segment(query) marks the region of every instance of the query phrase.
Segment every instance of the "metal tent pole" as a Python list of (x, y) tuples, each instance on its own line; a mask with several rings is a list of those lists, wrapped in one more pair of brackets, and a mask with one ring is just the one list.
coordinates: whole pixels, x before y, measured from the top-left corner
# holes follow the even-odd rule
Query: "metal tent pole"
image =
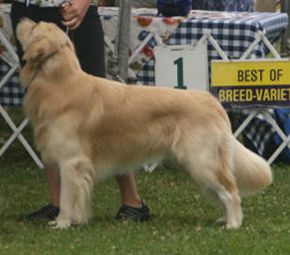
[(120, 0), (119, 3), (119, 11), (118, 26), (118, 30), (116, 38), (115, 49), (115, 56), (117, 56), (118, 67), (118, 71), (117, 78), (123, 82), (127, 83), (128, 75), (128, 60), (129, 56), (128, 55), (130, 39), (130, 35), (131, 13), (131, 9), (132, 1), (130, 0)]
[[(284, 54), (289, 55), (289, 49), (287, 49), (287, 44), (289, 44), (288, 39), (290, 38), (290, 21), (289, 23), (290, 15), (290, 0), (281, 0), (281, 12), (287, 13), (288, 15), (288, 26), (287, 30), (283, 35), (281, 43), (281, 53)], [(290, 45), (288, 45), (288, 46), (289, 47)]]

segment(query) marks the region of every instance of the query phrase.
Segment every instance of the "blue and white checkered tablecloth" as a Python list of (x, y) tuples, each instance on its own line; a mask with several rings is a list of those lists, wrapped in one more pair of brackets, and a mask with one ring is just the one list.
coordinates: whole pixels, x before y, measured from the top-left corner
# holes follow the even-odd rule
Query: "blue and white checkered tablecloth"
[[(4, 106), (18, 106), (22, 105), (24, 93), (24, 91), (20, 85), (19, 79), (18, 72), (15, 72), (15, 76), (14, 74), (5, 84), (0, 90), (0, 104)], [(10, 70), (9, 65), (0, 58), (0, 77), (4, 77), (4, 75)]]
[[(273, 41), (277, 40), (287, 27), (288, 22), (288, 18), (286, 14), (276, 13), (235, 12), (219, 12), (197, 11), (192, 11), (187, 18), (182, 18), (179, 25), (165, 42), (166, 44), (175, 45), (192, 44), (196, 42), (202, 37), (204, 30), (209, 30), (225, 53), (230, 58), (239, 58), (255, 39), (255, 33), (258, 31), (265, 31), (267, 38)], [(22, 105), (23, 91), (19, 85), (18, 75), (16, 73), (0, 90), (0, 104), (9, 106), (14, 105)], [(153, 56), (136, 75), (139, 82), (148, 85), (154, 85), (155, 79), (154, 67), (155, 61)], [(156, 16), (156, 9), (146, 9), (146, 13), (142, 15), (142, 11), (134, 14), (140, 17), (152, 18), (157, 27), (158, 27), (164, 18)], [(251, 57), (254, 58), (263, 58), (267, 52), (261, 43), (255, 49)], [(208, 47), (209, 56), (208, 54), (209, 64), (212, 59), (219, 59), (218, 54), (210, 44)], [(8, 70), (8, 66), (0, 57), (0, 77), (3, 77)], [(109, 14), (104, 11), (99, 14), (105, 15), (103, 21), (110, 22)], [(112, 15), (117, 15), (114, 11)]]
[[(174, 45), (195, 44), (202, 36), (204, 31), (208, 30), (228, 57), (232, 59), (238, 59), (254, 41), (256, 32), (260, 31), (264, 31), (267, 37), (271, 42), (275, 42), (287, 28), (288, 20), (288, 15), (281, 13), (267, 13), (245, 12), (229, 12), (231, 13), (219, 12), (192, 11), (187, 19), (181, 23), (174, 33), (171, 36), (167, 44)], [(155, 80), (154, 76), (154, 67), (155, 61), (153, 57), (137, 75), (138, 80), (143, 84), (154, 85)], [(250, 58), (264, 58), (267, 53), (266, 49), (261, 42), (254, 50)], [(220, 59), (219, 55), (210, 43), (208, 46), (208, 58), (209, 62), (214, 59)]]

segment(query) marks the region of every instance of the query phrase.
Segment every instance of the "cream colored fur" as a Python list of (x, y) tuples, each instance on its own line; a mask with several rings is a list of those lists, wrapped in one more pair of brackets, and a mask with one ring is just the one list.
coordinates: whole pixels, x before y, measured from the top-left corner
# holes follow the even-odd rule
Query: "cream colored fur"
[(257, 192), (270, 184), (272, 180), (270, 167), (264, 160), (247, 149), (234, 138), (226, 112), (217, 100), (207, 92), (199, 91), (185, 91), (165, 88), (141, 86), (124, 86), (117, 82), (91, 76), (81, 70), (72, 45), (66, 35), (54, 25), (43, 22), (36, 24), (29, 20), (23, 20), (17, 28), (17, 35), (25, 51), (24, 59), (26, 63), (21, 72), (21, 82), (27, 90), (25, 105), (26, 112), (33, 126), (37, 146), (41, 153), (44, 163), (59, 170), (61, 178), (61, 194), (60, 213), (53, 225), (57, 228), (66, 228), (74, 224), (78, 225), (88, 223), (89, 217), (91, 195), (94, 183), (106, 177), (123, 173), (130, 169), (135, 169), (146, 163), (169, 157), (175, 158), (201, 188), (216, 198), (222, 204), (227, 229), (240, 228), (242, 221), (242, 215), (240, 195)]

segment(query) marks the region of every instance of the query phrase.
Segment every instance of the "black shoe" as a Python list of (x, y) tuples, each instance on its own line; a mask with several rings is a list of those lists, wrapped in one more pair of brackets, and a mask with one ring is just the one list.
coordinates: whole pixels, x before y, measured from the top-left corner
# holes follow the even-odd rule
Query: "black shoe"
[(52, 205), (53, 204), (49, 204), (45, 206), (37, 211), (24, 215), (21, 219), (21, 221), (31, 221), (44, 219), (48, 219), (52, 220), (56, 218), (58, 216), (59, 212), (59, 208)]
[(149, 220), (152, 216), (148, 207), (142, 202), (142, 206), (140, 207), (133, 207), (126, 205), (122, 205), (119, 210), (115, 218), (118, 220), (140, 222)]

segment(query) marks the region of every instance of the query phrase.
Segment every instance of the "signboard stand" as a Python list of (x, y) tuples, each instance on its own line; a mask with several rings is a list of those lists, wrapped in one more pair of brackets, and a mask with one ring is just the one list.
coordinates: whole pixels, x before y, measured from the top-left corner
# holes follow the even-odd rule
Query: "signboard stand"
[[(262, 101), (261, 105), (254, 108), (250, 109), (247, 117), (237, 129), (234, 133), (235, 137), (239, 136), (244, 129), (248, 126), (253, 119), (259, 115), (262, 115), (265, 120), (270, 124), (275, 132), (279, 135), (282, 140), (282, 142), (279, 146), (269, 158), (268, 161), (271, 165), (279, 155), (287, 146), (290, 148), (290, 134), (287, 136), (282, 130), (279, 126), (276, 121), (273, 117), (272, 112), (269, 105), (264, 106)], [(289, 65), (289, 59), (282, 60), (279, 54), (266, 37), (264, 33), (261, 31), (256, 34), (256, 39), (251, 45), (244, 53), (239, 60), (232, 62), (227, 58), (220, 48), (213, 45), (222, 58), (224, 63), (237, 63), (239, 62), (244, 63), (251, 53), (260, 42), (263, 42), (265, 45), (273, 55), (275, 58), (267, 61), (270, 62), (276, 63), (276, 67), (279, 63), (280, 64), (284, 65), (285, 69), (285, 76), (287, 76), (284, 81), (283, 85), (290, 85), (290, 79), (286, 74), (290, 73), (286, 70)], [(277, 82), (279, 84), (279, 78), (274, 79), (274, 72), (275, 68), (268, 70), (260, 69), (260, 77), (268, 71), (268, 75), (272, 73), (273, 83)], [(280, 106), (281, 107), (285, 107), (289, 101), (290, 88), (286, 87), (286, 95), (284, 99), (285, 101), (285, 105), (279, 105), (279, 101), (275, 106), (275, 102), (273, 102), (272, 107)], [(254, 73), (251, 73), (251, 69), (247, 69), (247, 73), (249, 80), (249, 84), (252, 82), (251, 77)], [(267, 60), (263, 60), (259, 60), (259, 62), (255, 62), (257, 66)], [(255, 73), (254, 80), (259, 78), (259, 73)], [(281, 98), (277, 93), (275, 98)], [(217, 75), (212, 72), (212, 78), (214, 79), (213, 75)], [(282, 70), (278, 68), (281, 75)], [(211, 41), (215, 40), (211, 36)], [(249, 64), (252, 61), (247, 60)], [(226, 84), (229, 86), (232, 84)], [(265, 86), (267, 84), (262, 84)], [(287, 80), (287, 83), (284, 82)]]
[(180, 45), (156, 46), (154, 47), (155, 65), (155, 86), (163, 86), (180, 89), (192, 89), (209, 90), (208, 77), (208, 70), (207, 47), (207, 43), (200, 43), (195, 46), (191, 45)]

